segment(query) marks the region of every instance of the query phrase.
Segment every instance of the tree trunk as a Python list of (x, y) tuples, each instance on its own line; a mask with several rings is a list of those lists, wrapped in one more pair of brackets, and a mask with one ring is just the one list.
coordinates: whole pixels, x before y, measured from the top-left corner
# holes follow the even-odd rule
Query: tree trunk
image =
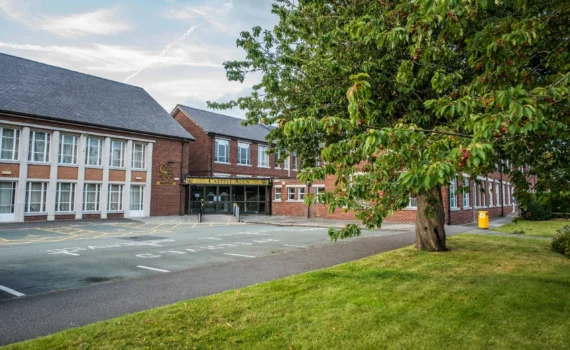
[(434, 252), (446, 251), (446, 237), (444, 225), (445, 223), (445, 213), (443, 204), (441, 186), (437, 185), (427, 196), (422, 195), (417, 197), (416, 224), (416, 249), (423, 249)]

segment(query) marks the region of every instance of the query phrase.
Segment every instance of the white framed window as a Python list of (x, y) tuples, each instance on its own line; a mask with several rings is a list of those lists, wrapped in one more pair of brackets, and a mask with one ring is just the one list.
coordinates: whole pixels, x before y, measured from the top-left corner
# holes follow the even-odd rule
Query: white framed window
[(279, 162), (280, 153), (279, 151), (275, 153), (274, 158), (275, 162), (274, 160), (274, 165), (275, 169), (281, 169), (281, 164)]
[(280, 187), (274, 187), (274, 201), (281, 201), (282, 195), (282, 188)]
[(466, 208), (470, 208), (470, 181), (469, 179), (465, 179), (464, 182), (464, 188), (466, 188), (466, 189), (463, 193), (463, 207)]
[(502, 191), (503, 199), (503, 205), (506, 205), (507, 203), (507, 194), (505, 190), (505, 184), (503, 181), (502, 185), (502, 189), (503, 193)]
[(298, 168), (298, 159), (297, 154), (298, 153), (294, 152), (292, 154), (292, 168), (293, 170), (297, 170)]
[(112, 211), (123, 211), (123, 190), (124, 186), (121, 184), (109, 184), (108, 189), (108, 197), (107, 210)]
[(250, 165), (250, 143), (238, 142), (238, 162), (236, 163), (243, 165)]
[(416, 197), (409, 197), (409, 202), (407, 208), (411, 208), (413, 209), (417, 208), (417, 201)]
[(319, 194), (320, 195), (325, 192), (325, 186), (315, 186), (313, 187), (314, 195), (314, 202), (318, 203), (322, 203), (321, 202), (319, 198)]
[(486, 195), (487, 191), (486, 189), (487, 185), (488, 185), (486, 181), (482, 181), (482, 186), (480, 189), (480, 193), (481, 203), (482, 207), (486, 207)]
[(75, 211), (74, 201), (75, 199), (75, 193), (76, 183), (58, 183), (57, 186), (56, 202), (55, 211), (58, 212), (71, 212)]
[(489, 207), (493, 207), (493, 184), (490, 180), (488, 183), (488, 187), (489, 203)]
[(132, 156), (132, 162), (131, 167), (134, 169), (144, 169), (145, 167), (145, 144), (139, 143), (133, 143)]
[(59, 163), (60, 164), (70, 164), (72, 165), (77, 164), (77, 156), (78, 136), (62, 134), (60, 136)]
[(265, 146), (258, 145), (258, 166), (261, 167), (269, 167), (269, 156), (266, 152), (268, 148), (269, 147)]
[(458, 208), (457, 188), (457, 177), (455, 177), (450, 183), (449, 187), (450, 193), (450, 208)]
[(20, 129), (15, 129), (0, 127), (0, 160), (12, 160), (14, 161), (19, 159), (19, 151)]
[(215, 141), (215, 162), (229, 163), (229, 152), (230, 144), (229, 140), (216, 138)]
[(100, 211), (100, 196), (101, 184), (94, 184), (90, 183), (84, 185), (84, 191), (83, 198), (84, 196), (83, 209), (85, 211)]
[(495, 191), (496, 205), (499, 206), (500, 206), (500, 187), (498, 181), (495, 185)]
[(143, 210), (144, 198), (144, 186), (137, 185), (133, 185), (132, 187), (131, 185), (130, 198), (130, 208), (128, 208), (132, 211), (141, 211)]
[(298, 199), (299, 201), (303, 201), (305, 197), (305, 187), (299, 187), (298, 192)]
[(287, 156), (285, 160), (284, 159), (284, 164), (283, 169), (285, 170), (289, 170), (290, 168), (290, 156)]
[(478, 207), (479, 205), (478, 186), (476, 181), (475, 180), (473, 183), (473, 205), (474, 207)]
[(35, 162), (49, 162), (49, 154), (50, 142), (51, 134), (44, 132), (37, 131), (33, 131), (30, 136), (29, 151), (29, 160)]
[(295, 199), (295, 188), (293, 187), (288, 187), (287, 190), (287, 196), (288, 194), (287, 200), (290, 201), (294, 201)]
[(121, 168), (124, 167), (125, 146), (125, 142), (121, 141), (113, 140), (112, 142), (111, 140), (110, 159), (110, 166), (113, 167), (117, 167)]
[(48, 183), (46, 182), (28, 182), (26, 194), (25, 213), (46, 213), (46, 198)]
[(86, 157), (85, 164), (88, 166), (102, 166), (102, 148), (103, 140), (98, 138), (88, 137), (86, 143)]

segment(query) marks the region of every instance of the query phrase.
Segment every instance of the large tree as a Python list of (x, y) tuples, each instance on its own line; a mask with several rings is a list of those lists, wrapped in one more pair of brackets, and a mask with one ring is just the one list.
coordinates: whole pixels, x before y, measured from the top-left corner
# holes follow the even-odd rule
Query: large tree
[[(247, 124), (262, 122), (279, 125), (269, 136), (278, 149), (296, 151), (303, 162), (302, 180), (311, 182), (333, 174), (337, 179), (337, 188), (321, 197), (331, 211), (340, 208), (351, 210), (369, 228), (381, 225), (383, 218), (408, 205), (410, 196), (417, 199), (416, 235), (418, 248), (439, 251), (446, 250), (442, 190), (456, 175), (470, 174), (472, 178), (493, 170), (506, 159), (512, 167), (503, 167), (514, 179), (518, 198), (524, 199), (528, 191), (527, 178), (518, 169), (529, 164), (541, 182), (540, 172), (551, 169), (550, 185), (568, 188), (569, 105), (568, 101), (569, 70), (570, 9), (568, 1), (477, 0), (277, 0), (272, 9), (280, 21), (271, 31), (255, 27), (249, 32), (243, 32), (237, 44), (247, 52), (246, 60), (224, 63), (229, 81), (243, 81), (250, 72), (261, 72), (263, 78), (251, 94), (230, 102), (210, 105), (217, 108), (238, 107), (247, 111)], [(334, 240), (360, 234), (356, 225), (348, 225), (345, 229), (329, 232)]]

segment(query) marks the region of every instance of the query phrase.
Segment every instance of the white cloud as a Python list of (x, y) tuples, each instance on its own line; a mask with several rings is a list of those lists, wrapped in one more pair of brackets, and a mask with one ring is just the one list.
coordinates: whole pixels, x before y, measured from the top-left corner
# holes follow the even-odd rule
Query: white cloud
[(60, 60), (66, 60), (81, 63), (83, 70), (114, 73), (131, 73), (148, 66), (148, 62), (153, 62), (157, 67), (174, 66), (204, 67), (221, 68), (221, 61), (211, 61), (205, 60), (209, 57), (203, 57), (204, 60), (197, 60), (193, 58), (193, 51), (190, 47), (180, 48), (165, 56), (157, 57), (155, 52), (119, 46), (95, 44), (85, 47), (50, 45), (46, 46), (25, 44), (19, 44), (0, 42), (0, 48), (22, 51), (26, 51), (56, 54)]
[(114, 35), (130, 29), (130, 25), (125, 22), (125, 19), (120, 16), (120, 11), (116, 8), (110, 9), (103, 9), (91, 12), (81, 13), (64, 16), (48, 17), (38, 22), (30, 23), (31, 26), (57, 34), (66, 37), (76, 37), (90, 35)]
[(102, 9), (89, 12), (58, 16), (51, 16), (39, 15), (32, 12), (29, 2), (9, 0), (0, 0), (0, 10), (8, 18), (14, 21), (21, 22), (31, 29), (47, 31), (61, 36), (70, 38), (91, 35), (114, 35), (131, 29), (130, 25), (126, 22), (125, 18), (121, 16), (120, 9), (116, 7), (108, 9)]

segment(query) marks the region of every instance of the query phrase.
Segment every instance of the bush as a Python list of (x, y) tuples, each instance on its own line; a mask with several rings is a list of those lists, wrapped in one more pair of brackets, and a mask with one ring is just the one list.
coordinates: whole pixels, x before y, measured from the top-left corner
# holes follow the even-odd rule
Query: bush
[(541, 204), (537, 200), (530, 202), (523, 214), (523, 217), (528, 220), (537, 221), (541, 221), (548, 220), (552, 218), (552, 212), (549, 206)]
[(558, 230), (557, 236), (553, 238), (552, 244), (552, 248), (554, 251), (562, 254), (568, 258), (570, 258), (570, 226), (567, 225)]

